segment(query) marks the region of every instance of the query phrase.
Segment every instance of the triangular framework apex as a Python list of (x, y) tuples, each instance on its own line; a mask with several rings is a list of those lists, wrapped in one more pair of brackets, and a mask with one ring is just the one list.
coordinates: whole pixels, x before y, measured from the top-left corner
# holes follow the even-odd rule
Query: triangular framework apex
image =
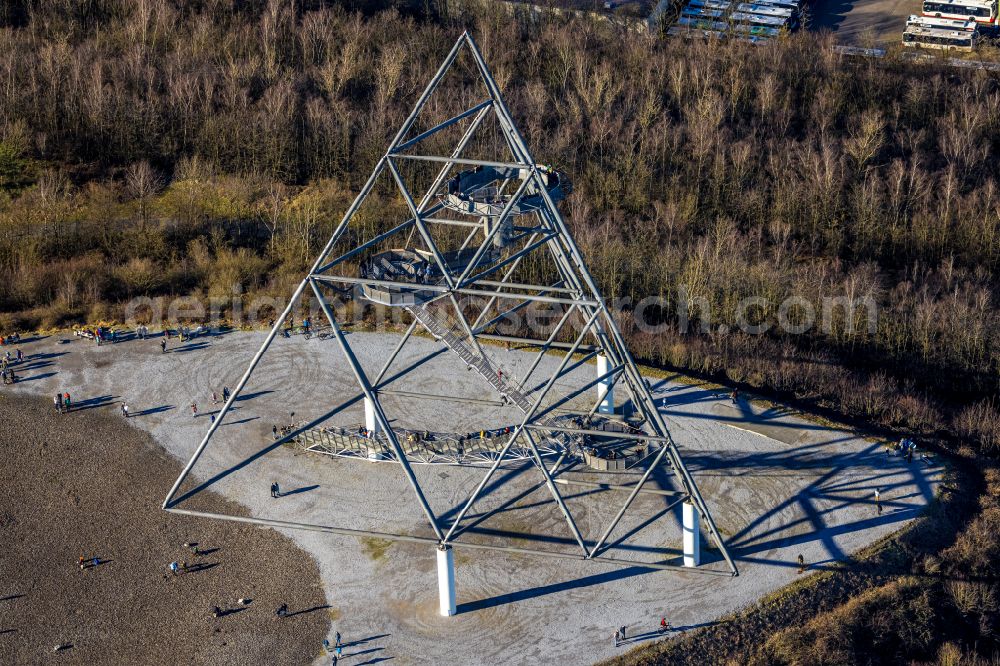
[[(308, 294), (319, 304), (367, 407), (363, 441), (339, 440), (345, 456), (360, 451), (399, 464), (433, 532), (432, 541), (443, 549), (470, 544), (461, 539), (468, 515), (503, 463), (519, 458), (536, 466), (579, 551), (554, 556), (671, 569), (675, 563), (620, 560), (606, 555), (618, 545), (613, 535), (656, 469), (667, 467), (678, 485), (675, 504), (683, 503), (685, 566), (697, 566), (699, 523), (703, 524), (733, 576), (739, 573), (607, 306), (559, 210), (558, 202), (573, 193), (568, 173), (536, 161), (520, 133), (479, 48), (466, 31), (456, 41), (297, 289), (164, 501), (164, 509), (207, 516), (175, 507), (175, 496), (300, 298)], [(488, 467), (479, 484), (447, 521), (434, 513), (412, 468), (428, 461), (426, 451), (404, 437), (398, 421), (406, 416), (388, 413), (380, 397), (388, 369), (417, 328), (422, 328), (479, 375), (504, 403), (515, 406), (521, 416), (507, 430), (480, 448), (476, 462)], [(408, 311), (412, 321), (402, 340), (377, 373), (365, 372), (328, 300), (331, 289), (360, 301)], [(615, 515), (597, 534), (583, 534), (558, 486), (570, 482), (559, 477), (572, 461), (602, 471), (627, 467), (640, 476), (634, 484), (620, 488), (627, 496)], [(453, 98), (438, 104), (454, 113), (413, 134), (417, 119), (465, 52), (484, 94), (473, 106), (458, 109)], [(379, 219), (376, 231), (363, 232), (353, 224), (360, 208), (391, 192), (405, 205), (403, 219)], [(507, 376), (487, 347), (496, 342), (530, 347), (537, 354), (522, 377)], [(543, 306), (554, 312), (553, 322), (542, 330), (503, 331), (501, 325), (515, 313)], [(591, 360), (598, 368), (594, 380), (567, 393), (556, 385)], [(287, 433), (280, 441), (302, 441), (333, 415), (331, 411)], [(353, 535), (358, 530), (287, 522), (244, 520)], [(613, 396), (623, 390), (633, 408), (623, 415)], [(466, 447), (458, 445), (445, 462), (462, 465)], [(597, 393), (589, 408), (574, 409), (588, 389)], [(542, 375), (544, 357), (558, 357), (556, 371)], [(422, 150), (433, 143), (452, 146), (444, 155)], [(487, 118), (494, 124), (492, 136), (484, 137)]]

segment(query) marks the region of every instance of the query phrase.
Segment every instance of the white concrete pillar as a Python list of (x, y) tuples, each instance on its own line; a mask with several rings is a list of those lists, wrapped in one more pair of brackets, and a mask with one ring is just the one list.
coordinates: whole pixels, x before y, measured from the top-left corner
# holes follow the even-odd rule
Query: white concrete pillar
[[(602, 414), (614, 414), (614, 400), (613, 377), (609, 376), (601, 379), (597, 385), (597, 391), (599, 403), (598, 412)], [(609, 370), (608, 359), (604, 354), (597, 355), (597, 376), (599, 377), (606, 374)]]
[(446, 617), (454, 616), (456, 611), (455, 575), (453, 550), (451, 546), (439, 546), (437, 550), (437, 562), (440, 608), (440, 615)]
[(381, 429), (375, 415), (375, 411), (374, 402), (367, 398), (364, 399), (365, 413), (365, 426), (371, 436), (373, 436), (382, 430)]
[(700, 565), (700, 515), (696, 506), (691, 501), (687, 501), (682, 504), (683, 510), (683, 563), (685, 567), (696, 567)]

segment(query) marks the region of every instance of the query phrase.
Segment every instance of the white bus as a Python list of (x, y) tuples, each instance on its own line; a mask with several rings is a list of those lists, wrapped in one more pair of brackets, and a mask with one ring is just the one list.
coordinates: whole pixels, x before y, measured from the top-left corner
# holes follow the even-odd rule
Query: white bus
[(686, 28), (695, 29), (706, 31), (716, 31), (723, 32), (727, 30), (729, 25), (724, 22), (685, 16), (678, 18), (678, 25), (682, 26)]
[(738, 24), (733, 26), (734, 31), (753, 37), (766, 38), (773, 38), (779, 36), (782, 31), (778, 28), (755, 25), (744, 25)]
[(732, 3), (719, 0), (689, 0), (688, 6), (694, 8), (723, 9), (729, 9)]
[(949, 30), (958, 30), (973, 31), (977, 30), (978, 25), (974, 20), (964, 19), (951, 19), (928, 17), (914, 15), (910, 15), (907, 20), (906, 27), (916, 27), (933, 28)]
[(712, 30), (703, 30), (679, 25), (675, 25), (668, 29), (668, 34), (672, 36), (679, 36), (691, 38), (700, 37), (707, 39), (710, 38), (722, 38), (726, 36), (721, 32)]
[(681, 14), (682, 17), (689, 17), (707, 19), (717, 19), (723, 17), (726, 11), (719, 9), (713, 9), (694, 7), (683, 7)]
[(902, 42), (904, 46), (929, 48), (949, 50), (957, 50), (970, 51), (974, 49), (978, 38), (978, 31), (958, 30), (953, 30), (938, 28), (908, 25), (903, 33)]
[(746, 41), (758, 45), (767, 43), (768, 39), (755, 36), (732, 35), (729, 33), (713, 30), (705, 30), (675, 25), (668, 29), (668, 35), (690, 38), (695, 38), (700, 37), (704, 39), (723, 39), (729, 37), (742, 41)]
[(789, 23), (786, 18), (774, 16), (767, 16), (753, 13), (749, 13), (736, 11), (729, 16), (735, 22), (757, 25), (761, 25), (777, 27), (784, 27)]
[(923, 17), (954, 19), (962, 19), (975, 20), (977, 23), (997, 27), (997, 0), (924, 0), (922, 7), (922, 13)]
[(736, 6), (737, 11), (761, 15), (779, 17), (791, 20), (795, 11), (790, 8), (779, 7), (762, 4), (752, 3), (743, 3)]
[(779, 7), (783, 7), (795, 10), (801, 9), (802, 2), (799, 0), (754, 0), (754, 4)]

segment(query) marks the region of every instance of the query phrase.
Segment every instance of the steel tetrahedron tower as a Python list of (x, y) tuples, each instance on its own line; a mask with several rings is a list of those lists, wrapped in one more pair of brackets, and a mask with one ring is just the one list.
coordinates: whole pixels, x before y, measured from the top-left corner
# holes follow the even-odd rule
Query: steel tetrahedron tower
[[(166, 510), (197, 515), (214, 515), (178, 509), (174, 497), (298, 300), (306, 296), (318, 303), (358, 385), (365, 407), (365, 423), (358, 431), (317, 434), (328, 414), (285, 432), (282, 441), (306, 442), (312, 450), (395, 462), (400, 466), (434, 534), (432, 538), (404, 537), (437, 545), (442, 585), (442, 613), (455, 612), (451, 547), (486, 547), (459, 540), (468, 514), (503, 464), (517, 458), (536, 466), (580, 551), (556, 556), (618, 564), (673, 568), (679, 564), (622, 560), (607, 556), (614, 531), (642, 492), (655, 469), (669, 469), (677, 485), (675, 504), (683, 504), (683, 566), (696, 568), (700, 562), (699, 534), (703, 527), (732, 575), (738, 572), (624, 339), (556, 205), (572, 191), (567, 174), (534, 160), (476, 43), (467, 32), (457, 40), (296, 291), (163, 503)], [(521, 416), (517, 422), (474, 445), (436, 441), (433, 456), (386, 411), (380, 399), (380, 383), (402, 347), (421, 328), (455, 354)], [(407, 332), (377, 374), (369, 375), (359, 363), (331, 301), (343, 297), (409, 312)], [(615, 487), (624, 499), (611, 520), (596, 534), (584, 535), (559, 490), (559, 470), (572, 458), (598, 473), (629, 469), (639, 476), (633, 485)], [(481, 480), (447, 521), (433, 513), (411, 465), (437, 461), (460, 465), (472, 460), (486, 471)], [(536, 350), (530, 368), (516, 379), (504, 373), (487, 348), (499, 342)], [(542, 330), (524, 328), (503, 332), (514, 313), (540, 306), (558, 314)], [(434, 97), (461, 57), (465, 57), (466, 82), (483, 91), (478, 97), (469, 84), (443, 102)], [(386, 191), (399, 204), (373, 223), (359, 220), (359, 210), (374, 198), (386, 202)], [(563, 395), (558, 381), (591, 362), (597, 369), (593, 379)], [(357, 535), (377, 532), (242, 517), (242, 521)], [(568, 414), (566, 406), (591, 389), (597, 396), (591, 407)], [(551, 355), (559, 359), (555, 370), (533, 383), (528, 381)], [(460, 103), (464, 109), (430, 125), (424, 117)], [(616, 390), (628, 396), (628, 412), (614, 403)], [(530, 553), (529, 549), (496, 546), (500, 549)]]

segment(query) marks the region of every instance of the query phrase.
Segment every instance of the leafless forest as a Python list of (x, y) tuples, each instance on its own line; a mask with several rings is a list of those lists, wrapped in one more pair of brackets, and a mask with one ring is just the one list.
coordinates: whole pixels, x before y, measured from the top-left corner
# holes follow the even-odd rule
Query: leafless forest
[[(0, 8), (0, 331), (121, 318), (123, 302), (135, 295), (225, 294), (238, 282), (246, 295), (287, 295), (324, 241), (460, 30), (473, 30), (535, 155), (571, 173), (575, 190), (563, 209), (607, 298), (663, 297), (662, 330), (650, 335), (624, 321), (634, 351), (643, 361), (753, 388), (892, 430), (928, 437), (991, 459), (1000, 451), (1000, 305), (1000, 191), (997, 180), (1000, 131), (1000, 83), (995, 73), (839, 57), (826, 37), (799, 33), (767, 46), (659, 40), (576, 19), (523, 20), (502, 12), (445, 16), (432, 2), (403, 7), (311, 1), (18, 0)], [(779, 305), (793, 295), (822, 313), (823, 298), (869, 299), (875, 310), (832, 309), (830, 321), (793, 335), (776, 326), (760, 336), (739, 331), (737, 316), (742, 299), (763, 296), (768, 303), (750, 310), (754, 322), (777, 323)], [(996, 646), (999, 509), (994, 501), (984, 538), (994, 560), (978, 570), (992, 585), (966, 611), (958, 645)], [(682, 308), (692, 313), (696, 325), (684, 333), (676, 321)], [(912, 654), (933, 657), (941, 641), (929, 641)], [(265, 234), (235, 233), (247, 225)]]
[[(633, 335), (636, 351), (646, 359), (829, 403), (842, 412), (919, 430), (949, 428), (999, 446), (981, 425), (996, 417), (996, 406), (976, 398), (996, 392), (1000, 370), (996, 270), (1000, 262), (1000, 195), (997, 191), (995, 145), (1000, 133), (1000, 92), (995, 76), (870, 62), (846, 62), (809, 35), (770, 48), (653, 41), (582, 23), (520, 24), (498, 14), (479, 18), (474, 28), (536, 153), (572, 173), (578, 193), (568, 201), (568, 217), (608, 297), (663, 296), (676, 308), (681, 285), (694, 314), (707, 302), (712, 324), (708, 333), (681, 335), (672, 327), (654, 336)], [(334, 6), (298, 12), (292, 2), (252, 3), (234, 14), (228, 2), (176, 3), (165, 0), (66, 2), (35, 1), (0, 33), (0, 148), (1, 309), (11, 326), (55, 325), (116, 315), (115, 304), (130, 295), (203, 293), (239, 281), (247, 291), (284, 292), (305, 266), (383, 149), (454, 35), (455, 27), (416, 21), (391, 11), (363, 17)], [(746, 296), (766, 296), (770, 305), (751, 314), (773, 320), (779, 304), (792, 294), (807, 299), (819, 314), (823, 297), (873, 298), (879, 307), (875, 333), (862, 321), (835, 320), (800, 335), (719, 333), (719, 325), (735, 328), (735, 307)], [(225, 221), (261, 219), (275, 237), (266, 243), (226, 243)]]

